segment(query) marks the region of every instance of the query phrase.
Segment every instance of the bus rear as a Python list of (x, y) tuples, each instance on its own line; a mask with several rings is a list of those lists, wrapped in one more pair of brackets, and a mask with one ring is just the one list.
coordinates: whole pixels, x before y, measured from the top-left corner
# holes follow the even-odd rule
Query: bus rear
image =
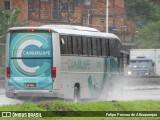
[(9, 97), (25, 97), (29, 96), (38, 97), (53, 97), (53, 80), (55, 76), (56, 72), (56, 68), (54, 67), (53, 66), (53, 58), (52, 37), (52, 33), (48, 30), (39, 30), (33, 29), (27, 28), (29, 29), (10, 29), (7, 35), (6, 48), (6, 96)]

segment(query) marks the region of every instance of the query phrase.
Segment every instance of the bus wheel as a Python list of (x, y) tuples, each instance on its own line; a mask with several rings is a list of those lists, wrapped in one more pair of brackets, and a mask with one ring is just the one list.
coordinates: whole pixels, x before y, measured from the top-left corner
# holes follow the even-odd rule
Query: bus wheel
[(78, 83), (76, 83), (74, 87), (74, 101), (75, 103), (79, 101), (80, 99), (80, 88)]

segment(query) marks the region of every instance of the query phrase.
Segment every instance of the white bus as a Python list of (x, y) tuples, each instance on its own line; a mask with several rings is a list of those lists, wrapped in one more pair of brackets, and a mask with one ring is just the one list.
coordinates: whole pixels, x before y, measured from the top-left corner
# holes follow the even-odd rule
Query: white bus
[(53, 97), (67, 99), (75, 99), (73, 100), (82, 99), (93, 99), (102, 98), (106, 97), (109, 93), (108, 89), (112, 85), (111, 81), (115, 80), (115, 76), (119, 75), (121, 63), (121, 42), (119, 38), (115, 35), (110, 33), (103, 33), (94, 28), (78, 26), (66, 25), (44, 25), (46, 26), (34, 27), (14, 27), (9, 29), (7, 33), (6, 46), (6, 84), (5, 88), (7, 97)]

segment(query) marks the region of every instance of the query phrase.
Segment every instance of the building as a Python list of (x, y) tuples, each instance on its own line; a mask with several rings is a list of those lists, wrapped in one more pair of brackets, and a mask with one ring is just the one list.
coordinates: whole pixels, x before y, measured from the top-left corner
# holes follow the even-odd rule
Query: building
[[(4, 10), (9, 13), (16, 7), (20, 8), (20, 13), (18, 17), (19, 20), (26, 20), (28, 21), (28, 25), (33, 26), (37, 26), (47, 24), (68, 24), (77, 25), (90, 26), (98, 29), (101, 31), (106, 31), (106, 0), (1, 0), (0, 3), (0, 8)], [(109, 32), (112, 32), (116, 34), (120, 37), (122, 41), (131, 41), (132, 37), (133, 34), (134, 36), (135, 30), (135, 26), (132, 20), (126, 20), (124, 13), (125, 13), (125, 9), (124, 2), (126, 0), (109, 0), (109, 27), (108, 25)]]

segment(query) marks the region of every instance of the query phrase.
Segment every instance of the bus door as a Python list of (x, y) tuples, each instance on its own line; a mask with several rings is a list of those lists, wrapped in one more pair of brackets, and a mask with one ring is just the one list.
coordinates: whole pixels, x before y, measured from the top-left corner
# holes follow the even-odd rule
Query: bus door
[(11, 32), (10, 39), (10, 45), (9, 50), (10, 48), (9, 59), (10, 79), (9, 78), (8, 86), (14, 86), (14, 89), (21, 90), (25, 89), (28, 90), (40, 90), (38, 89), (45, 90), (49, 90), (53, 89), (53, 83), (51, 75), (51, 73), (53, 61), (52, 52), (53, 54), (52, 47), (52, 36), (51, 32), (37, 31), (33, 32), (19, 31), (14, 31), (16, 32)]

